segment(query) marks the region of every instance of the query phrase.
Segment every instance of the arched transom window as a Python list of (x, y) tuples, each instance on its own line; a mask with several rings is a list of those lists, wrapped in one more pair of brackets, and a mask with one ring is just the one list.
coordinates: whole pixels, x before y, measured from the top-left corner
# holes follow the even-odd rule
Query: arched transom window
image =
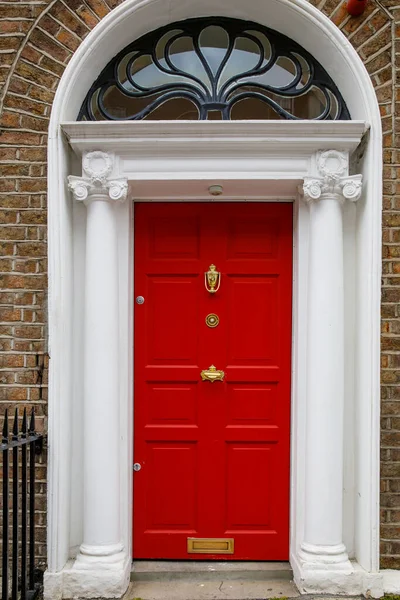
[(127, 47), (112, 59), (89, 90), (79, 114), (79, 120), (138, 120), (147, 118), (156, 120), (307, 119), (327, 120), (350, 119), (348, 109), (335, 83), (317, 60), (295, 42), (278, 32), (248, 21), (217, 17), (193, 19), (172, 24), (147, 34)]

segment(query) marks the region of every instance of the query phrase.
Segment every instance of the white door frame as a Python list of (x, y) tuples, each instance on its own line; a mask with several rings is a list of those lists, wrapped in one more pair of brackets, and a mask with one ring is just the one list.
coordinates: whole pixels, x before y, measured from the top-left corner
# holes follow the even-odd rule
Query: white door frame
[[(341, 182), (351, 186), (359, 176), (348, 176), (349, 154), (353, 156), (367, 128), (364, 122), (245, 121), (241, 122), (198, 122), (64, 123), (62, 128), (72, 152), (70, 185), (77, 200), (105, 200), (127, 198), (145, 201), (212, 201), (207, 188), (216, 183), (223, 185), (225, 194), (218, 201), (293, 201), (295, 206), (294, 255), (294, 294), (292, 406), (291, 515), (290, 559), (298, 586), (304, 591), (323, 591), (328, 583), (330, 592), (365, 593), (368, 589), (378, 596), (382, 589), (380, 576), (361, 567), (359, 561), (348, 562), (345, 552), (329, 543), (329, 531), (326, 545), (310, 545), (305, 537), (307, 507), (318, 487), (305, 479), (308, 463), (322, 448), (307, 449), (306, 430), (310, 425), (310, 413), (306, 418), (308, 399), (306, 372), (311, 359), (307, 346), (310, 335), (308, 304), (318, 288), (329, 285), (331, 269), (317, 287), (309, 279), (309, 209), (299, 197), (297, 188), (309, 183), (308, 201), (312, 200), (315, 186), (327, 184), (323, 169), (332, 160)], [(111, 268), (118, 276), (114, 292), (106, 269), (101, 265), (99, 279), (91, 277), (90, 249), (85, 231), (91, 218), (82, 203), (69, 200), (74, 207), (72, 235), (74, 284), (71, 339), (74, 368), (74, 387), (72, 403), (73, 445), (77, 452), (70, 469), (71, 515), (69, 524), (70, 554), (78, 557), (56, 574), (48, 570), (46, 577), (47, 596), (68, 598), (81, 593), (84, 586), (88, 597), (122, 595), (130, 569), (132, 436), (133, 256), (132, 202), (117, 202), (105, 217), (96, 217), (98, 230), (96, 251), (116, 256)], [(107, 377), (112, 377), (111, 331), (116, 331), (115, 343), (119, 347), (114, 376), (119, 383), (119, 393), (107, 423), (107, 445), (116, 440), (119, 489), (108, 484), (103, 462), (98, 460), (102, 448), (83, 444), (82, 436), (102, 429), (97, 416), (105, 414), (110, 396), (87, 386), (85, 370), (89, 362), (99, 360), (108, 365)], [(351, 368), (346, 370), (346, 421), (351, 426), (345, 434), (344, 463), (340, 443), (335, 446), (336, 463), (324, 465), (324, 470), (345, 468), (345, 487), (356, 487), (356, 465), (349, 466), (360, 421), (351, 418), (355, 405), (352, 355), (356, 352), (355, 335), (346, 334), (346, 348), (334, 337), (331, 344), (337, 344), (343, 359)], [(357, 271), (356, 248), (356, 204), (347, 203), (344, 208), (345, 292), (345, 323), (352, 323), (355, 307), (354, 275)], [(102, 521), (102, 502), (93, 500), (84, 508), (91, 484), (94, 490), (102, 489), (101, 497), (120, 507), (120, 521), (114, 545), (89, 547), (84, 533), (88, 518), (93, 531)], [(85, 333), (84, 303), (86, 295), (91, 294), (90, 315), (96, 313), (96, 298), (107, 296), (119, 309), (111, 311), (108, 343), (101, 349), (101, 341), (92, 339), (93, 327)], [(344, 494), (344, 523), (334, 507), (327, 513), (331, 522), (336, 520), (350, 556), (356, 559), (357, 533), (353, 519), (356, 494)], [(117, 234), (113, 242), (106, 242), (110, 218), (114, 218)], [(90, 408), (83, 430), (76, 425), (83, 420), (82, 405)], [(334, 234), (335, 257), (342, 246), (341, 237)], [(104, 328), (104, 302), (100, 302), (99, 327)], [(320, 257), (325, 251), (325, 243), (318, 248), (315, 238), (312, 246)], [(90, 461), (90, 469), (83, 475), (82, 457)], [(110, 569), (110, 546), (117, 558)], [(330, 207), (337, 202), (329, 197), (325, 205)], [(328, 313), (336, 312), (334, 298)], [(333, 431), (334, 436), (340, 440), (341, 432)], [(99, 531), (100, 540), (109, 534)], [(125, 182), (130, 184), (126, 195)], [(378, 485), (378, 470), (374, 475)]]
[[(66, 183), (68, 174), (81, 174), (81, 168), (68, 145), (61, 124), (75, 119), (87, 91), (106, 63), (131, 41), (156, 28), (182, 19), (215, 14), (215, 0), (193, 0), (189, 3), (178, 0), (127, 0), (99, 23), (76, 51), (61, 80), (52, 109), (49, 133), (48, 223), (49, 231), (49, 348), (51, 357), (49, 382), (48, 569), (46, 576), (46, 593), (49, 598), (60, 598), (68, 592), (64, 577), (81, 541), (82, 519), (82, 484), (75, 468), (80, 465), (82, 428), (79, 410), (81, 403), (83, 366), (74, 350), (81, 340), (79, 291), (85, 282), (84, 269), (75, 269), (84, 249), (84, 228), (86, 209), (72, 202)], [(347, 543), (348, 550), (362, 568), (357, 589), (370, 587), (374, 596), (383, 590), (375, 576), (379, 570), (379, 407), (381, 229), (382, 185), (382, 140), (379, 108), (370, 78), (358, 55), (340, 31), (326, 16), (305, 0), (246, 0), (220, 0), (218, 7), (221, 16), (249, 19), (277, 30), (293, 39), (316, 57), (337, 84), (353, 118), (369, 123), (368, 143), (364, 143), (358, 155), (358, 171), (366, 175), (362, 197), (345, 218), (345, 225), (356, 230), (353, 240), (354, 271), (345, 272), (346, 280), (354, 284), (354, 313), (349, 323), (353, 324), (354, 344), (353, 364), (350, 360), (346, 369), (354, 374), (352, 385), (346, 388), (354, 400), (353, 413), (358, 432), (354, 430), (353, 418), (346, 418), (347, 439), (351, 439), (353, 460), (345, 461), (345, 505), (354, 494), (354, 511), (351, 515), (345, 508), (345, 528), (354, 545)], [(275, 127), (281, 127), (280, 148), (286, 148), (287, 156), (300, 143), (310, 156), (320, 149), (346, 149), (344, 144), (334, 145), (351, 130), (352, 123), (326, 123), (314, 122), (299, 136), (299, 123), (270, 123), (271, 129), (266, 133), (270, 146), (276, 149)], [(131, 274), (128, 263), (130, 238), (127, 202), (116, 209), (116, 218), (126, 224), (126, 234), (119, 239), (121, 269)], [(90, 137), (98, 124), (87, 123), (88, 129), (79, 133), (82, 144), (88, 139), (87, 150), (119, 148), (98, 137), (90, 143)], [(161, 134), (155, 157), (164, 140), (164, 132), (153, 125), (138, 142), (144, 151)], [(129, 512), (129, 483), (125, 480), (122, 484), (122, 514)], [(248, 193), (264, 197), (265, 191), (253, 182), (251, 192), (246, 185), (238, 195), (243, 199)], [(107, 132), (117, 142), (126, 124), (115, 124)], [(155, 192), (144, 184), (135, 189), (138, 195), (149, 198)], [(294, 168), (298, 184), (304, 176), (314, 171), (306, 169), (302, 166)], [(160, 167), (153, 165), (161, 196), (164, 192)], [(335, 584), (327, 579), (326, 591), (336, 592)], [(306, 251), (305, 239), (296, 238), (298, 246)], [(224, 180), (225, 168), (212, 173)], [(283, 189), (275, 188), (272, 195), (287, 194)], [(304, 496), (298, 498), (298, 509), (304, 508)], [(260, 182), (264, 179), (263, 166), (259, 160)], [(294, 460), (301, 460), (295, 472), (302, 473), (301, 457), (297, 456)], [(353, 137), (354, 148), (361, 134), (359, 130)], [(205, 143), (208, 152), (214, 141), (213, 137)], [(353, 583), (340, 589), (350, 594)], [(131, 174), (132, 181), (140, 179), (137, 171)], [(371, 585), (365, 578), (365, 573), (372, 573)], [(130, 443), (126, 435), (121, 442), (121, 447)], [(230, 152), (231, 138), (225, 145), (225, 152)], [(130, 458), (125, 450), (126, 474)], [(257, 158), (262, 142), (255, 145)], [(121, 341), (127, 330), (121, 325)], [(170, 194), (176, 194), (177, 188), (170, 187)], [(121, 415), (121, 432), (126, 423)], [(120, 310), (131, 311), (125, 303)], [(198, 134), (200, 146), (204, 134)], [(245, 149), (248, 135), (243, 135)], [(302, 210), (297, 217), (302, 221)], [(131, 140), (125, 139), (126, 148)]]

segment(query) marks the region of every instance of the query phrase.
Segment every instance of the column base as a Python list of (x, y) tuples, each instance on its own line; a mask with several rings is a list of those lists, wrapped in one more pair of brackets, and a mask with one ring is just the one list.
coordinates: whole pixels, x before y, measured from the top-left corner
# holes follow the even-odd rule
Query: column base
[(301, 594), (322, 594), (356, 596), (362, 595), (372, 598), (379, 598), (384, 595), (383, 588), (383, 578), (381, 573), (370, 573), (364, 570), (358, 563), (351, 561), (347, 558), (346, 563), (338, 563), (308, 562), (303, 559), (304, 554), (304, 550), (300, 550), (296, 555), (292, 555), (290, 561), (293, 571), (294, 581)]
[(328, 567), (336, 570), (344, 571), (349, 573), (353, 570), (346, 551), (344, 544), (332, 545), (315, 545), (304, 542), (301, 547), (298, 553), (299, 560), (302, 562), (304, 568), (312, 570), (326, 570), (327, 565)]
[(132, 559), (126, 552), (120, 552), (116, 554), (106, 556), (102, 555), (94, 556), (80, 553), (75, 561), (70, 561), (60, 573), (45, 573), (44, 588), (44, 600), (76, 600), (96, 598), (122, 598), (129, 585)]

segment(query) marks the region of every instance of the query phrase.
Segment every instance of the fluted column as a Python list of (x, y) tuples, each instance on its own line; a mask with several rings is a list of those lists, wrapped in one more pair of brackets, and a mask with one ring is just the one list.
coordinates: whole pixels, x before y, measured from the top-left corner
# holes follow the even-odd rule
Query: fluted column
[(305, 177), (303, 192), (310, 211), (308, 305), (307, 372), (306, 462), (305, 533), (299, 556), (305, 568), (317, 568), (329, 565), (334, 569), (351, 570), (342, 534), (343, 522), (343, 447), (344, 425), (344, 274), (342, 206), (346, 200), (355, 201), (360, 197), (362, 175), (348, 176), (348, 154), (335, 151), (323, 151), (315, 157), (315, 177)]
[(97, 150), (83, 156), (83, 177), (72, 176), (68, 178), (75, 200), (84, 202), (87, 209), (85, 275), (84, 351), (84, 397), (83, 416), (84, 424), (83, 469), (84, 495), (83, 542), (75, 565), (75, 569), (91, 569), (103, 562), (106, 569), (126, 559), (121, 540), (120, 519), (119, 445), (118, 351), (119, 320), (118, 311), (118, 273), (117, 236), (114, 204), (125, 200), (127, 193), (127, 180), (110, 177), (113, 170), (114, 156)]

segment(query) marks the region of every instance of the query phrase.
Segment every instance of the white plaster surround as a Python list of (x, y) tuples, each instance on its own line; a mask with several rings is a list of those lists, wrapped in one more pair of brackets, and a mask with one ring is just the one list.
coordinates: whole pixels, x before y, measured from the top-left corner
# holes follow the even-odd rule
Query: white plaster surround
[[(46, 599), (105, 597), (120, 597), (127, 585), (130, 568), (132, 503), (133, 369), (133, 236), (132, 201), (210, 200), (208, 185), (223, 184), (224, 194), (217, 201), (294, 201), (294, 287), (290, 560), (298, 587), (304, 592), (383, 595), (385, 582), (390, 580), (390, 591), (400, 591), (400, 578), (379, 571), (379, 374), (381, 198), (381, 129), (379, 111), (370, 79), (357, 54), (338, 29), (316, 9), (303, 0), (220, 0), (218, 14), (253, 20), (288, 35), (316, 56), (337, 84), (355, 121), (345, 122), (289, 121), (73, 123), (88, 88), (107, 62), (132, 40), (166, 23), (197, 16), (215, 15), (215, 3), (210, 0), (127, 0), (102, 21), (80, 46), (63, 75), (52, 111), (49, 144), (49, 339), (50, 344), (48, 569), (45, 576)], [(90, 486), (82, 467), (91, 450), (83, 445), (84, 430), (100, 422), (82, 418), (88, 401), (88, 371), (83, 358), (89, 343), (83, 308), (92, 270), (87, 251), (101, 241), (88, 235), (91, 219), (82, 203), (73, 200), (66, 181), (71, 174), (70, 186), (83, 201), (101, 189), (103, 209), (113, 216), (116, 235), (107, 229), (111, 247), (116, 239), (114, 264), (105, 275), (115, 281), (109, 306), (118, 305), (112, 316), (119, 359), (115, 365), (118, 391), (110, 428), (118, 455), (116, 480), (109, 493), (120, 508), (116, 546), (110, 543), (96, 563), (96, 544), (78, 550), (87, 537), (88, 511), (83, 500)], [(308, 312), (319, 267), (310, 260), (309, 243), (328, 259), (343, 283), (342, 307), (334, 316), (344, 323), (344, 339), (336, 336), (332, 343), (342, 351), (335, 368), (344, 387), (338, 413), (332, 409), (332, 393), (328, 391), (328, 402), (338, 435), (325, 440), (326, 467), (344, 486), (335, 485), (335, 502), (324, 508), (315, 483), (310, 482), (310, 458), (319, 455), (310, 433), (310, 399), (321, 384), (315, 376), (311, 396), (309, 390), (315, 353), (307, 344), (316, 331)], [(330, 243), (344, 253), (344, 269), (334, 252), (326, 250), (313, 223), (313, 205), (333, 212), (334, 226), (328, 229)], [(108, 155), (102, 180), (91, 179), (85, 157), (94, 151)], [(311, 539), (318, 522), (312, 523), (311, 498), (325, 516), (331, 517), (336, 527), (326, 528), (320, 540)], [(113, 195), (124, 197), (125, 180), (129, 182), (128, 201), (110, 204)], [(91, 505), (94, 514), (104, 511), (102, 494)], [(93, 481), (102, 466), (92, 451)], [(104, 400), (91, 399), (93, 412), (106, 404)], [(296, 191), (303, 184), (309, 208)], [(106, 446), (110, 430), (97, 432)], [(97, 352), (107, 358), (109, 350), (102, 344)], [(82, 556), (86, 553), (90, 560), (82, 569)]]

